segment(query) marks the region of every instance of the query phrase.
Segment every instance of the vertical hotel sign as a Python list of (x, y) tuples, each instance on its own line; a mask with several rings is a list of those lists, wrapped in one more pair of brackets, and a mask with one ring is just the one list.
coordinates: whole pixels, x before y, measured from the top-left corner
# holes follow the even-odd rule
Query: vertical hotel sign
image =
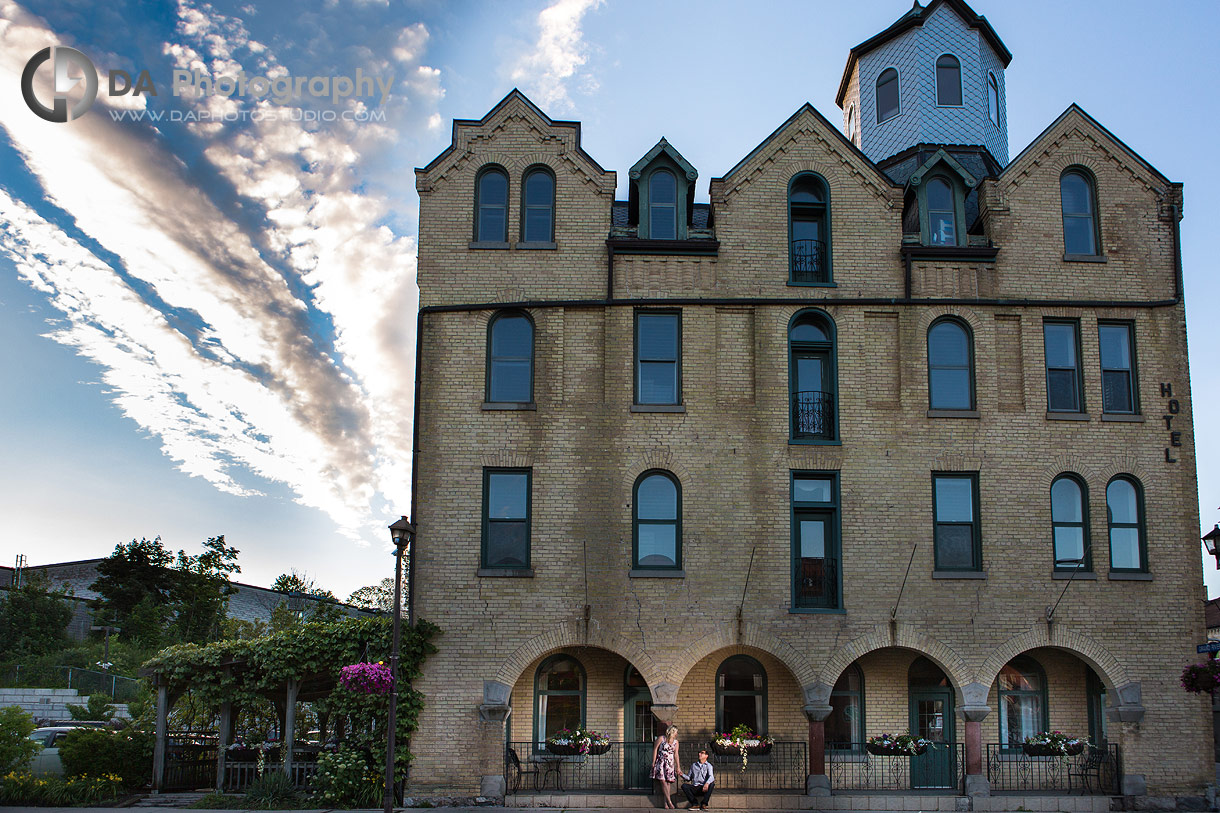
[(1172, 383), (1161, 382), (1160, 386), (1161, 396), (1167, 399), (1165, 412), (1162, 416), (1168, 435), (1168, 444), (1164, 450), (1165, 463), (1178, 463), (1177, 449), (1182, 447), (1182, 429), (1174, 429), (1174, 422), (1179, 416), (1181, 408), (1180, 402), (1173, 396)]

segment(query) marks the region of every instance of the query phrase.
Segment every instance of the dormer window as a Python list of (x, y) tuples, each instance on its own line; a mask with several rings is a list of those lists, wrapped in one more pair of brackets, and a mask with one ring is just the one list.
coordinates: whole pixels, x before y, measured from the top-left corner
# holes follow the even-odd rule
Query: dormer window
[(880, 74), (876, 84), (876, 94), (877, 122), (880, 123), (894, 117), (899, 114), (899, 78), (897, 70), (893, 68), (888, 68)]
[(904, 239), (913, 242), (917, 230), (919, 244), (932, 247), (955, 248), (967, 245), (966, 226), (966, 198), (978, 181), (955, 159), (940, 148), (909, 177), (904, 206)]
[(954, 246), (958, 244), (958, 231), (953, 190), (948, 181), (943, 178), (937, 177), (927, 182), (926, 195), (928, 218), (928, 231), (929, 245)]
[(668, 170), (661, 169), (653, 172), (649, 179), (649, 238), (654, 239), (677, 239), (677, 183), (673, 173)]
[(962, 106), (961, 68), (960, 61), (952, 55), (946, 54), (938, 58), (936, 65), (937, 106)]

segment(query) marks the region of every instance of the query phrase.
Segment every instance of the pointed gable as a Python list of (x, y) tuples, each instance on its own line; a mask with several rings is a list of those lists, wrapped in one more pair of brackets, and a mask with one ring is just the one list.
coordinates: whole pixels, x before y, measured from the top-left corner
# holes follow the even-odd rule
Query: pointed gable
[[(697, 171), (663, 136), (629, 171), (629, 188), (628, 217), (630, 222), (638, 225), (638, 237), (646, 239), (687, 239), (693, 221), (695, 185), (698, 175)], [(673, 176), (673, 190), (669, 189), (669, 176)], [(654, 229), (653, 218), (657, 220)]]

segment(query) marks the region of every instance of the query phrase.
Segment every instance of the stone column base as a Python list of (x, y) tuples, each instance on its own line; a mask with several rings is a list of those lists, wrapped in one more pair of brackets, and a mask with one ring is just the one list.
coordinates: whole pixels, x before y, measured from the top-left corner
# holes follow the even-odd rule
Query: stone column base
[(1147, 789), (1145, 776), (1137, 774), (1123, 774), (1121, 785), (1121, 791), (1123, 796), (1143, 796), (1147, 795)]
[(806, 795), (813, 796), (826, 797), (832, 795), (828, 776), (821, 774), (808, 774), (806, 780)]
[(480, 790), (480, 796), (489, 797), (498, 797), (502, 799), (506, 794), (506, 783), (504, 775), (486, 775), (481, 777)]
[(986, 776), (979, 774), (968, 774), (965, 778), (965, 791), (967, 796), (974, 797), (986, 797), (990, 796), (990, 786)]

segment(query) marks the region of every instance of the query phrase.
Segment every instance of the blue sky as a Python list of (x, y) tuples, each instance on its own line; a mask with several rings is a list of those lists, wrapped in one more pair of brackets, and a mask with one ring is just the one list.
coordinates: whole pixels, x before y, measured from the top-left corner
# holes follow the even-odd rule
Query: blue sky
[[(0, 2), (0, 379), (7, 383), (0, 398), (0, 564), (24, 553), (32, 564), (106, 555), (118, 542), (160, 534), (169, 546), (195, 550), (205, 537), (222, 533), (241, 550), (242, 581), (265, 583), (294, 568), (341, 595), (391, 574), (386, 525), (409, 507), (417, 203), (413, 172), (447, 146), (453, 118), (478, 118), (515, 86), (554, 118), (582, 121), (584, 149), (626, 183), (626, 170), (663, 135), (700, 171), (699, 198), (707, 200), (707, 179), (722, 175), (806, 101), (839, 123), (834, 97), (849, 49), (886, 27), (910, 7), (904, 0), (739, 3), (569, 0), (526, 2), (319, 0), (315, 2)], [(1219, 359), (1206, 314), (1219, 291), (1206, 238), (1220, 211), (1210, 32), (1220, 13), (1212, 1), (1171, 4), (976, 0), (1014, 56), (1006, 75), (1010, 152), (1014, 156), (1074, 101), (1186, 191), (1182, 238), (1196, 428), (1184, 438), (1199, 457), (1202, 532), (1220, 519)], [(159, 95), (105, 97), (79, 120), (59, 125), (36, 118), (22, 101), (18, 80), (28, 57), (47, 45), (71, 45), (89, 56), (100, 72), (148, 70)], [(249, 76), (394, 76), (388, 98), (301, 99), (281, 108), (269, 102), (171, 94), (174, 69)], [(1220, 574), (1200, 557), (1211, 595), (1220, 594)], [(49, 67), (37, 77), (49, 99)]]

